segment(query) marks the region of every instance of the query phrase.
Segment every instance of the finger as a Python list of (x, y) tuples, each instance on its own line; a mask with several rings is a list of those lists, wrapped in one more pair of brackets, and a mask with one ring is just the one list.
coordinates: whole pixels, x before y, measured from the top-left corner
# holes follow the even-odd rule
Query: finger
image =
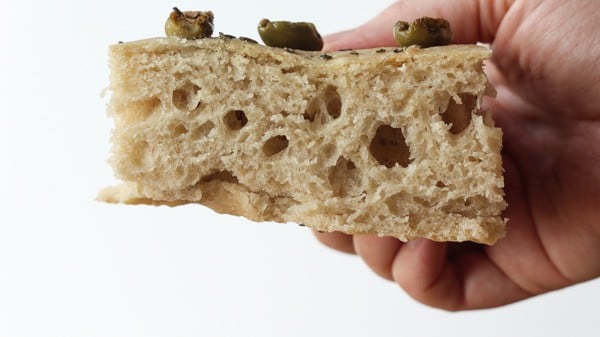
[[(510, 155), (511, 146), (507, 146), (503, 158), (503, 164), (504, 170), (506, 199), (509, 205), (504, 214), (509, 219), (507, 236), (493, 246), (486, 247), (487, 255), (519, 286), (531, 293), (543, 293), (554, 289), (561, 288), (573, 283), (557, 267), (552, 261), (544, 245), (539, 231), (534, 224), (534, 220), (526, 199), (526, 189), (522, 186), (522, 182), (514, 155)], [(508, 131), (507, 136), (512, 135)]]
[(459, 254), (455, 251), (451, 258), (447, 256), (447, 244), (421, 239), (411, 241), (402, 247), (398, 253), (392, 265), (392, 273), (395, 281), (410, 295), (417, 300), (428, 305), (448, 310), (455, 310), (474, 309), (498, 306), (516, 301), (531, 296), (516, 285), (490, 261), (481, 249), (465, 250)]
[(397, 253), (402, 245), (402, 242), (397, 239), (389, 237), (379, 237), (375, 235), (356, 235), (354, 238), (354, 246), (356, 251), (373, 271), (384, 278), (389, 280), (393, 280), (391, 269), (392, 264)]
[(345, 234), (337, 232), (329, 232), (331, 233), (323, 232), (313, 231), (316, 237), (320, 242), (329, 247), (342, 252), (352, 254), (356, 253), (354, 248), (352, 236)]
[(424, 16), (444, 18), (449, 21), (454, 33), (454, 43), (492, 42), (500, 23), (513, 1), (509, 0), (453, 0), (449, 1), (429, 0), (420, 1), (400, 0), (391, 5), (373, 19), (354, 29), (334, 34), (325, 38), (325, 50), (336, 50), (346, 48), (352, 48), (356, 49), (395, 45), (392, 32), (392, 27), (397, 20), (411, 21)]
[(497, 65), (490, 60), (485, 60), (484, 63), (484, 69), (487, 76), (489, 80), (495, 88), (503, 87), (506, 86), (507, 82), (505, 77), (503, 73), (498, 69)]
[[(418, 239), (409, 241), (400, 249), (393, 262), (392, 267), (392, 272), (393, 278), (410, 296), (423, 303), (438, 307), (456, 307), (459, 303), (462, 297), (456, 292), (459, 288), (457, 280), (445, 264), (445, 260), (447, 248), (447, 244), (443, 243), (434, 242), (424, 239)], [(446, 280), (440, 283), (440, 279)]]

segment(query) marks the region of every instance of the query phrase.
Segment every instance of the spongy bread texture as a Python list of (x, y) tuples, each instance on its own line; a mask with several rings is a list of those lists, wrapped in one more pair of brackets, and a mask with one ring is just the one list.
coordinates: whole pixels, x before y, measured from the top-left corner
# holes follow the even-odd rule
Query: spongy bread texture
[(321, 231), (340, 231), (346, 233), (372, 233), (406, 240), (422, 237), (440, 241), (470, 241), (491, 244), (503, 236), (505, 221), (500, 215), (504, 208), (500, 129), (495, 127), (488, 113), (481, 109), (482, 96), (494, 94), (481, 68), (491, 52), (486, 47), (470, 45), (401, 49), (387, 48), (329, 53), (296, 51), (268, 47), (242, 40), (223, 37), (191, 41), (177, 38), (158, 38), (118, 44), (110, 47), (111, 76), (109, 112), (115, 123), (112, 139), (113, 149), (110, 161), (116, 174), (125, 183), (101, 191), (99, 199), (110, 202), (176, 205), (187, 203), (200, 203), (218, 212), (239, 215), (255, 221), (296, 222)]

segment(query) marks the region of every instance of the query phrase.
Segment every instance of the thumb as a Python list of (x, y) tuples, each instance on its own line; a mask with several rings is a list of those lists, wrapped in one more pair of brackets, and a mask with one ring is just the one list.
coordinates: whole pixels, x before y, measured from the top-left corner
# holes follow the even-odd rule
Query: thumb
[(444, 18), (449, 21), (454, 34), (454, 43), (492, 42), (500, 23), (512, 4), (514, 0), (425, 0), (421, 1), (411, 0), (398, 0), (374, 18), (362, 25), (356, 28), (326, 36), (324, 50), (337, 50), (346, 48), (361, 49), (395, 45), (392, 30), (394, 23), (399, 20), (406, 21), (411, 21), (424, 16)]

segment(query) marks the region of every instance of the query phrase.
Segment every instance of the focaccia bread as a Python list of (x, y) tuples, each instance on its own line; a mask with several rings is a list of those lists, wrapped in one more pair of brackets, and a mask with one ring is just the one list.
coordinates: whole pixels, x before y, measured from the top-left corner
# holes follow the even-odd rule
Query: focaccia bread
[(255, 221), (295, 222), (322, 231), (340, 231), (346, 233), (372, 233), (407, 240), (420, 237), (441, 241), (472, 241), (491, 244), (504, 235), (505, 220), (500, 216), (505, 207), (501, 155), (501, 130), (495, 127), (489, 114), (481, 109), (482, 96), (494, 94), (482, 69), (484, 60), (490, 56), (490, 50), (482, 46), (466, 45), (406, 49), (384, 48), (367, 50), (330, 52), (307, 52), (263, 46), (247, 40), (222, 36), (191, 41), (177, 38), (157, 38), (113, 45), (110, 49), (110, 92), (109, 114), (114, 118), (113, 149), (110, 161), (116, 174), (125, 183), (101, 191), (100, 200), (111, 202), (175, 205), (190, 203), (202, 204), (218, 212), (239, 215)]

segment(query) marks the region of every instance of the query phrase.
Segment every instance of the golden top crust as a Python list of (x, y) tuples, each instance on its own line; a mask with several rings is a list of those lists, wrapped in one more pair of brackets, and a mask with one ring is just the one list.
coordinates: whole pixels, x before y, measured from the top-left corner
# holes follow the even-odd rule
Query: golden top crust
[(174, 37), (160, 37), (115, 44), (110, 47), (110, 53), (114, 54), (147, 52), (158, 53), (178, 51), (176, 52), (184, 52), (188, 49), (207, 49), (215, 51), (225, 51), (245, 54), (251, 57), (257, 57), (262, 56), (266, 53), (279, 60), (292, 60), (299, 56), (317, 61), (339, 62), (341, 67), (346, 62), (352, 62), (356, 63), (357, 59), (367, 63), (371, 60), (375, 63), (379, 63), (383, 59), (402, 59), (408, 57), (416, 57), (425, 59), (438, 58), (459, 62), (470, 63), (476, 61), (482, 61), (490, 57), (492, 52), (489, 48), (479, 45), (462, 45), (456, 44), (452, 45), (423, 48), (412, 46), (407, 48), (395, 47), (384, 47), (368, 49), (335, 51), (306, 51), (284, 48), (270, 47), (236, 38), (220, 37), (190, 40)]

